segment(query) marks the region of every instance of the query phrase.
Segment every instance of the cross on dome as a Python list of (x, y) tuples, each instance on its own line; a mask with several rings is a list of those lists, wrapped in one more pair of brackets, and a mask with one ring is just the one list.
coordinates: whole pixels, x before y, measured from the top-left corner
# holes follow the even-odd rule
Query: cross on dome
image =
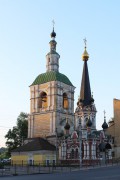
[(104, 116), (105, 118), (106, 111), (104, 109), (103, 113), (104, 111)]
[(52, 20), (53, 28), (53, 30), (51, 34), (51, 38), (55, 39), (54, 38), (56, 37), (56, 33), (54, 32), (54, 28), (55, 22), (56, 21)]
[(85, 45), (85, 49), (86, 47), (87, 41), (85, 37), (83, 40)]
[(52, 20), (53, 28), (54, 28), (55, 23), (54, 19)]

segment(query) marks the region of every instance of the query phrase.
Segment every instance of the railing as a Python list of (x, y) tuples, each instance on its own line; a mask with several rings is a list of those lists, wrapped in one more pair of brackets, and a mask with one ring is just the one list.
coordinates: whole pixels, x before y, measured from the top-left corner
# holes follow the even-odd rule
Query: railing
[(6, 176), (13, 175), (13, 176), (25, 174), (34, 174), (51, 173), (68, 172), (70, 172), (76, 170), (84, 169), (89, 168), (96, 168), (108, 166), (112, 166), (119, 165), (120, 167), (120, 159), (106, 159), (103, 164), (102, 160), (96, 161), (96, 162), (91, 160), (83, 161), (82, 164), (82, 168), (79, 164), (79, 160), (76, 164), (76, 161), (70, 161), (72, 162), (65, 160), (63, 164), (63, 161), (58, 161), (57, 164), (53, 164), (51, 163), (46, 165), (45, 162), (43, 162), (35, 161), (34, 164), (27, 164), (27, 161), (21, 161), (23, 162), (22, 164), (20, 160), (19, 162), (18, 160), (15, 165), (15, 163), (10, 165), (11, 164), (2, 164), (1, 168), (0, 169), (0, 176)]

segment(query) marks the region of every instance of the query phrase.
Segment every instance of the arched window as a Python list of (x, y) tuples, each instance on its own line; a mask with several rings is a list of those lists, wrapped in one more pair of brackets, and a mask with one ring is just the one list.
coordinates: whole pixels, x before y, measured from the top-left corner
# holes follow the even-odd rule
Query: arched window
[(47, 94), (44, 92), (43, 91), (40, 95), (40, 97), (38, 99), (38, 108), (46, 108), (47, 106)]
[(75, 158), (77, 159), (79, 157), (78, 150), (76, 147), (75, 154)]
[(74, 159), (74, 149), (72, 149), (71, 152), (71, 159)]
[(64, 109), (68, 109), (68, 98), (66, 93), (63, 93), (63, 107)]

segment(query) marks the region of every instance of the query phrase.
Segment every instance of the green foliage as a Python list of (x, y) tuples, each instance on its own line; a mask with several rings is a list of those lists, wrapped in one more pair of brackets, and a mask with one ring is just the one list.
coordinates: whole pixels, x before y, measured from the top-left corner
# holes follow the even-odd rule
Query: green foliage
[(0, 160), (8, 158), (7, 153), (7, 148), (1, 147), (0, 150)]
[(4, 167), (3, 163), (0, 162), (0, 169), (3, 169)]
[(23, 142), (26, 137), (27, 139), (28, 127), (28, 114), (23, 112), (21, 112), (17, 119), (17, 123), (16, 123), (17, 125), (12, 128), (14, 129), (9, 129), (9, 130), (5, 136), (6, 140), (7, 138), (6, 145), (8, 149), (7, 154), (5, 155), (9, 156), (11, 155), (11, 151), (16, 148), (22, 145), (22, 141)]

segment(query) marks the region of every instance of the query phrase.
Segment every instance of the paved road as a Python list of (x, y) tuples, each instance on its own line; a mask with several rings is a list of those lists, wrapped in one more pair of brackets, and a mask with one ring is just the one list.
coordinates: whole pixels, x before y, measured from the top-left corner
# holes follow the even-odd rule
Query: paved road
[(107, 167), (92, 169), (83, 170), (77, 171), (66, 173), (50, 174), (45, 174), (29, 175), (16, 176), (8, 177), (0, 177), (0, 180), (120, 180), (120, 166), (115, 166), (113, 167)]

